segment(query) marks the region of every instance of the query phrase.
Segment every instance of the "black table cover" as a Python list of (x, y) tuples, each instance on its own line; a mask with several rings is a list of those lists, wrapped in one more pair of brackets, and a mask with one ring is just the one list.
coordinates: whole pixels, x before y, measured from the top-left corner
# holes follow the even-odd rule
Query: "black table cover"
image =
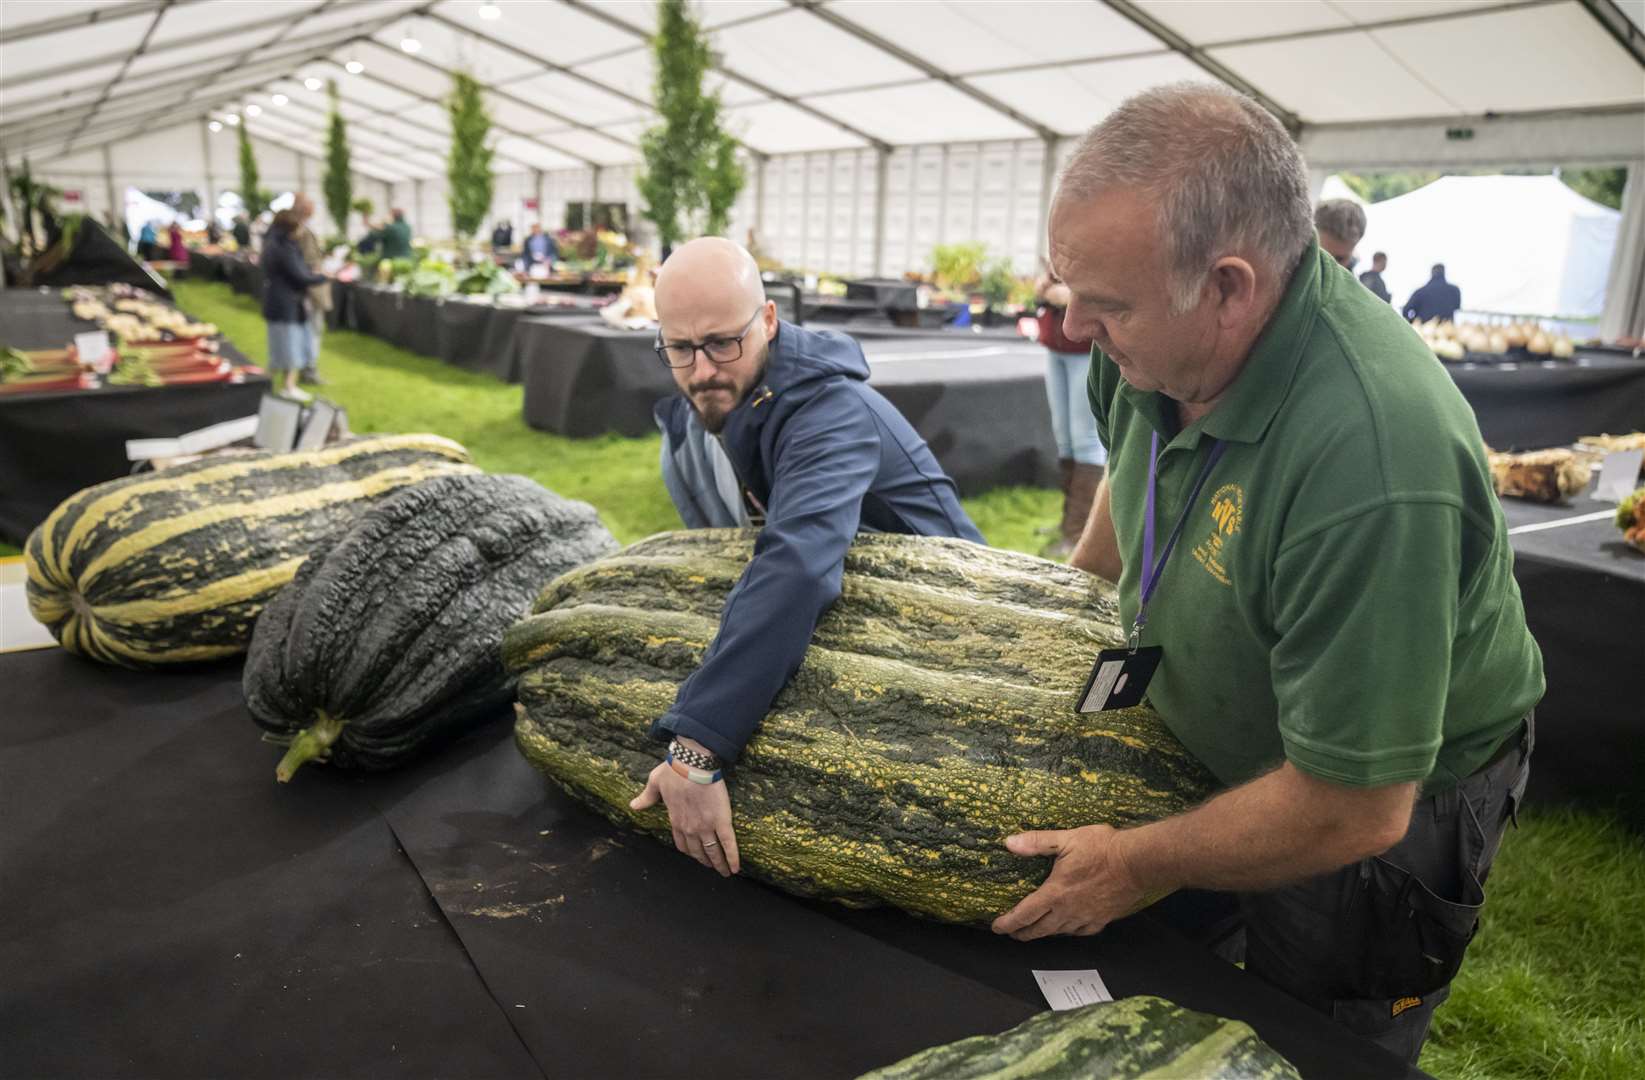
[(1613, 810), (1645, 830), (1645, 712), (1637, 676), (1645, 651), (1645, 555), (1626, 546), (1610, 518), (1515, 533), (1513, 529), (1614, 511), (1614, 506), (1582, 495), (1568, 505), (1551, 506), (1504, 498), (1503, 505), (1515, 554), (1515, 570), (1530, 627), (1542, 651), (1548, 690), (1537, 712), (1537, 741), (1528, 795), (1537, 801), (1582, 803)]
[[(1003, 484), (1056, 484), (1056, 458), (1044, 385), (1044, 351), (1010, 335), (930, 334), (887, 330), (858, 336), (871, 365), (871, 383), (908, 418), (965, 495)], [(517, 328), (525, 388), (524, 415), (531, 426), (573, 437), (590, 437), (613, 431), (631, 437), (655, 431), (651, 408), (660, 397), (679, 392), (652, 350), (655, 332), (618, 330), (597, 319), (526, 319)]]
[(703, 1033), (718, 1077), (848, 1077), (938, 1042), (1006, 1028), (1043, 1009), (1029, 969), (1097, 967), (1115, 994), (1158, 993), (1185, 1005), (1245, 1020), (1312, 1077), (1412, 1076), (1386, 1054), (1177, 936), (1144, 912), (1093, 938), (1018, 944), (977, 929), (943, 927), (887, 911), (857, 913), (798, 901), (746, 879), (723, 880), (654, 841), (617, 830), (536, 775), (513, 748), (505, 721), (401, 772), (368, 778), (311, 765), (285, 786), (271, 776), (279, 749), (262, 744), (242, 705), (236, 664), (184, 672), (136, 673), (92, 664), (57, 650), (0, 656), (0, 676), (14, 693), (0, 724), (0, 860), (9, 902), (0, 938), (0, 1038), (10, 1076), (102, 1076), (703, 1076), (702, 1056), (682, 1051), (681, 1031)]
[(1448, 364), (1444, 365), (1474, 411), (1486, 444), (1501, 450), (1567, 446), (1582, 436), (1608, 432), (1624, 432), (1645, 428), (1645, 360), (1580, 351), (1574, 360), (1497, 364)]
[[(256, 414), (270, 381), (266, 375), (246, 375), (243, 382), (161, 387), (104, 386), (99, 389), (0, 395), (0, 540), (17, 545), (64, 499), (87, 486), (127, 475), (132, 468), (124, 447), (128, 439), (174, 437), (217, 423)], [(55, 291), (7, 290), (0, 294), (0, 342), (21, 349), (56, 348), (72, 342), (74, 334), (96, 329), (95, 324), (73, 318), (71, 309)], [(246, 359), (227, 342), (222, 342), (222, 354), (238, 365)]]

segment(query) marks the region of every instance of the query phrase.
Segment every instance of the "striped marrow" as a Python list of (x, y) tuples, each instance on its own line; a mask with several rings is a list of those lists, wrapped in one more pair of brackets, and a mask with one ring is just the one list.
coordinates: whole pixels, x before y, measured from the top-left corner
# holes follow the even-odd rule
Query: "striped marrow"
[(1158, 997), (1140, 996), (1063, 1011), (1044, 1012), (1005, 1032), (990, 1036), (979, 1036), (932, 1048), (862, 1076), (858, 1080), (1126, 1080), (1130, 1078), (1193, 1078), (1197, 1080), (1298, 1080), (1300, 1073), (1244, 1023), (1186, 1009)]
[(69, 650), (100, 661), (136, 668), (216, 659), (244, 652), (258, 613), (312, 551), (343, 533), (373, 501), (401, 488), (434, 477), (475, 470), (461, 445), (433, 434), (410, 434), (364, 438), (316, 451), (284, 454), (262, 453), (212, 459), (92, 486), (63, 501), (30, 536), (25, 548), (30, 612)]
[(289, 747), (275, 774), (284, 783), (307, 760), (323, 760), (347, 768), (386, 769), (399, 764), (424, 748), (507, 713), (515, 682), (503, 669), (499, 646), (505, 629), (527, 612), (542, 582), (618, 548), (590, 505), (562, 498), (522, 476), (453, 475), (406, 487), (370, 509), (334, 544), (310, 556), (294, 578), (264, 609), (253, 634), (243, 676), (247, 706), (257, 724)]
[[(948, 922), (979, 922), (1004, 912), (1045, 879), (1047, 860), (1009, 855), (1001, 841), (1012, 832), (1089, 823), (1132, 824), (1180, 812), (1209, 793), (1213, 780), (1148, 709), (1078, 715), (1073, 708), (1096, 650), (1121, 641), (1112, 586), (1058, 564), (953, 540), (878, 534), (858, 537), (846, 561), (842, 596), (819, 623), (803, 664), (777, 699), (728, 781), (744, 871), (791, 891), (859, 905), (885, 903)], [(720, 607), (751, 555), (753, 534), (728, 529), (661, 534), (573, 571), (548, 585), (531, 615), (504, 635), (504, 662), (520, 675), (516, 741), (527, 758), (564, 788), (617, 822), (669, 838), (664, 809), (628, 810), (660, 753), (646, 728), (671, 705), (678, 684), (694, 670), (717, 630)]]

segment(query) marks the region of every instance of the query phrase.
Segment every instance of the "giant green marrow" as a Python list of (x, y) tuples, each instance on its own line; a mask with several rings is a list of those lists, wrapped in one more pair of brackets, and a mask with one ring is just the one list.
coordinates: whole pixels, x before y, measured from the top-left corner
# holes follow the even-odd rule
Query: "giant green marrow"
[(1298, 1080), (1300, 1073), (1246, 1024), (1189, 1010), (1157, 997), (1139, 996), (1057, 1012), (1044, 1012), (1001, 1034), (975, 1037), (929, 1049), (865, 1075), (858, 1080), (1125, 1080), (1147, 1078), (1194, 1080)]
[[(803, 665), (777, 700), (728, 781), (744, 871), (794, 892), (856, 904), (887, 903), (944, 921), (985, 921), (1009, 908), (1044, 880), (1048, 860), (1013, 856), (1001, 844), (1011, 832), (1102, 822), (1123, 826), (1178, 813), (1208, 794), (1213, 780), (1146, 708), (1080, 716), (1073, 707), (1096, 651), (1120, 641), (1112, 586), (1052, 562), (952, 540), (878, 534), (859, 537), (846, 560), (842, 596), (819, 623)], [(695, 669), (714, 634), (725, 597), (751, 555), (752, 533), (705, 530), (662, 534), (572, 572), (547, 586), (530, 616), (504, 635), (504, 662), (520, 675), (517, 743), (529, 760), (567, 790), (616, 821), (666, 839), (671, 835), (661, 806), (635, 814), (627, 806), (660, 756), (646, 728), (671, 705), (678, 684)]]
[(402, 490), (365, 514), (336, 544), (312, 556), (260, 615), (242, 676), (247, 704), (255, 722), (290, 747), (276, 771), (283, 783), (306, 761), (318, 759), (354, 769), (382, 769), (396, 765), (425, 747), (499, 715), (513, 698), (513, 678), (503, 670), (499, 649), (504, 630), (526, 612), (542, 581), (617, 549), (615, 541), (586, 503), (566, 500), (522, 476), (457, 475), (430, 480)]

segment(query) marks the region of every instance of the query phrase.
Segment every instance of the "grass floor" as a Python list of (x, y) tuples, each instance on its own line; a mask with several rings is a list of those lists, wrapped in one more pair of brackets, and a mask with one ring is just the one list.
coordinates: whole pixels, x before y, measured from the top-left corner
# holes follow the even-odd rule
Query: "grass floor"
[[(1545, 811), (1522, 816), (1523, 828), (1507, 838), (1491, 881), (1484, 922), (1448, 1003), (1440, 1011), (1421, 1065), (1438, 1076), (1464, 1078), (1645, 1077), (1645, 840), (1601, 814)], [(326, 396), (346, 406), (355, 431), (432, 431), (463, 442), (487, 471), (522, 473), (565, 495), (590, 501), (623, 543), (679, 525), (658, 474), (659, 438), (569, 440), (533, 430), (521, 418), (521, 390), (357, 334), (336, 331), (325, 338), (322, 360)], [(1035, 531), (1055, 521), (1059, 502), (1054, 492), (1004, 488), (964, 502), (991, 544), (1032, 553), (1045, 539)], [(264, 325), (254, 304), (221, 285), (182, 281), (175, 286), (179, 304), (195, 318), (216, 322), (247, 355), (260, 361), (266, 356)]]

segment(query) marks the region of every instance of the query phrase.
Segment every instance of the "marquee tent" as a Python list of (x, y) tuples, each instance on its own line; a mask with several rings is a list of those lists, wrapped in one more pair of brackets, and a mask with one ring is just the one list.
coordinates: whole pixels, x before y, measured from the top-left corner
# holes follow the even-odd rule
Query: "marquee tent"
[(1448, 279), (1462, 290), (1465, 311), (1544, 316), (1576, 320), (1598, 318), (1604, 305), (1606, 281), (1617, 242), (1621, 213), (1582, 197), (1554, 176), (1447, 176), (1410, 193), (1367, 206), (1368, 229), (1358, 248), (1363, 262), (1380, 249), (1391, 257), (1383, 278), (1398, 305), (1428, 279), (1432, 263), (1445, 263)]
[[(734, 236), (755, 229), (768, 253), (793, 266), (869, 275), (923, 265), (933, 244), (978, 239), (1030, 270), (1040, 249), (1051, 180), (1072, 139), (1132, 92), (1182, 78), (1218, 79), (1258, 98), (1292, 129), (1319, 178), (1343, 168), (1645, 163), (1645, 0), (1018, 0), (1009, 4), (946, 0), (707, 0), (697, 6), (717, 48), (714, 78), (750, 164), (750, 181), (732, 219)], [(203, 0), (16, 0), (0, 5), (0, 158), (14, 168), (26, 156), (43, 178), (85, 190), (93, 213), (116, 207), (120, 187), (196, 187), (207, 205), (237, 183), (234, 125), (247, 123), (269, 188), (316, 187), (322, 169), (327, 80), (338, 82), (362, 195), (406, 208), (422, 235), (449, 236), (443, 175), (450, 130), (442, 103), (453, 71), (466, 68), (487, 86), (500, 172), (493, 217), (558, 222), (570, 202), (639, 201), (633, 186), (640, 134), (650, 123), (652, 3), (641, 0), (476, 3), (471, 0), (295, 0), (275, 5)], [(1643, 270), (1633, 266), (1618, 287), (1635, 296)]]

